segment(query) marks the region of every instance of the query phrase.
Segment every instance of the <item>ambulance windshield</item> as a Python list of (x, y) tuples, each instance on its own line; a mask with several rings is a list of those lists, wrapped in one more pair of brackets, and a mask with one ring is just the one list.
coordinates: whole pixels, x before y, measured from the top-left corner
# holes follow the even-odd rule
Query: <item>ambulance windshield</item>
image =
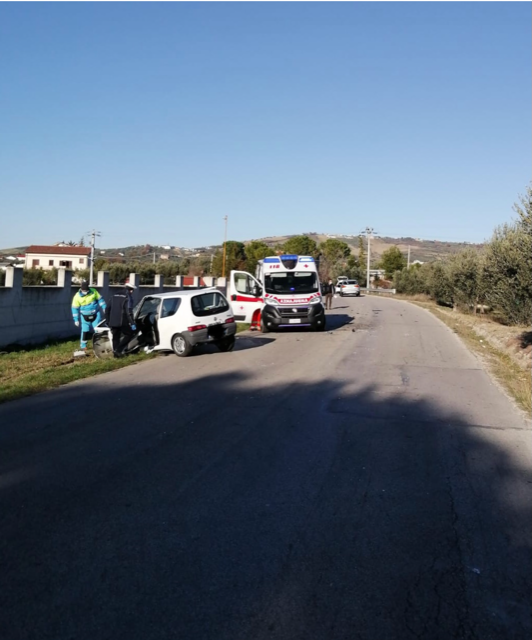
[(267, 293), (274, 294), (306, 294), (317, 293), (319, 289), (317, 274), (313, 272), (280, 272), (269, 274), (265, 276), (265, 289)]

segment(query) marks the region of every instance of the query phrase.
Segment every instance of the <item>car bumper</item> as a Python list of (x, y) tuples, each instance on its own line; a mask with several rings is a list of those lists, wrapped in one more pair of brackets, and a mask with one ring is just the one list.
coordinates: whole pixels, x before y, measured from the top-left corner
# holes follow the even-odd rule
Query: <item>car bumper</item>
[(236, 323), (231, 323), (212, 325), (206, 328), (191, 332), (192, 331), (187, 331), (183, 332), (183, 335), (188, 342), (193, 346), (199, 344), (203, 344), (211, 342), (215, 342), (222, 339), (236, 335)]
[(262, 311), (262, 320), (268, 329), (303, 327), (307, 327), (318, 328), (325, 325), (325, 313), (323, 305), (321, 303), (304, 306), (293, 307), (265, 305)]

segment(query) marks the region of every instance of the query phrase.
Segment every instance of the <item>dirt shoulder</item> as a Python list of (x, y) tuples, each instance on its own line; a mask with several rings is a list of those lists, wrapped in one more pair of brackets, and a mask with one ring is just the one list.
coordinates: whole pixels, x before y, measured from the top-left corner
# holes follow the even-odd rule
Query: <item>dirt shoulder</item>
[(504, 326), (483, 315), (468, 315), (439, 306), (432, 301), (420, 296), (409, 297), (396, 295), (395, 299), (405, 300), (428, 310), (440, 319), (462, 338), (469, 348), (482, 358), (487, 368), (495, 379), (516, 402), (519, 406), (530, 414), (532, 407), (532, 383), (530, 374), (532, 366), (532, 331), (530, 327), (518, 326)]

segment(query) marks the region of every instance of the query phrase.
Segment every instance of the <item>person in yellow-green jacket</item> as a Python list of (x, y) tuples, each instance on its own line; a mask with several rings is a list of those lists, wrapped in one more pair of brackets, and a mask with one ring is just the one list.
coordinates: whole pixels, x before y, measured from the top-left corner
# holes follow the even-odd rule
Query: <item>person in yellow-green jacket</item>
[(93, 333), (95, 326), (103, 320), (103, 314), (106, 308), (106, 303), (97, 290), (89, 286), (87, 281), (82, 281), (79, 291), (74, 295), (72, 303), (72, 313), (74, 322), (77, 328), (81, 326), (80, 351), (76, 351), (74, 355), (86, 355), (87, 342)]

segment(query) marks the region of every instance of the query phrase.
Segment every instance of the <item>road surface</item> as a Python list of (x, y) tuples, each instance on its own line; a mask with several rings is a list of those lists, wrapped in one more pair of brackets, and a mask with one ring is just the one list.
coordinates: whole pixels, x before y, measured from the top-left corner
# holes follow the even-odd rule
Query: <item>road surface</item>
[(448, 328), (424, 310), (402, 301), (366, 297), (337, 300), (329, 316), (331, 333), (243, 334), (234, 353), (224, 354), (207, 347), (191, 358), (165, 357), (0, 406), (0, 639), (5, 640), (271, 640), (522, 639), (531, 637), (531, 426), (492, 382), (480, 363)]

